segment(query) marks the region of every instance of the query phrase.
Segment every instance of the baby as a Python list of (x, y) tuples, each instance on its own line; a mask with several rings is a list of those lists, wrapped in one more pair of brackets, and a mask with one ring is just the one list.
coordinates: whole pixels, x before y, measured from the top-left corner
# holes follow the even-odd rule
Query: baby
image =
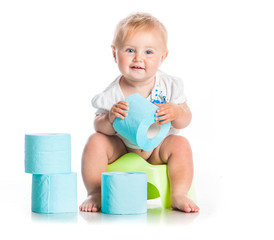
[[(107, 164), (112, 163), (121, 156), (129, 152), (135, 152), (151, 164), (168, 164), (168, 174), (170, 182), (171, 194), (171, 204), (172, 208), (186, 212), (198, 212), (199, 208), (187, 195), (192, 182), (193, 174), (193, 169), (192, 152), (189, 142), (183, 137), (175, 134), (180, 130), (188, 126), (192, 116), (184, 95), (183, 82), (179, 79), (171, 76), (159, 71), (159, 68), (168, 55), (167, 42), (167, 31), (161, 22), (153, 16), (146, 14), (137, 13), (129, 16), (121, 21), (118, 25), (115, 34), (112, 46), (112, 51), (114, 59), (121, 73), (104, 91), (93, 98), (92, 104), (97, 110), (94, 125), (96, 132), (88, 140), (83, 152), (82, 161), (82, 175), (85, 186), (87, 190), (88, 197), (80, 206), (80, 211), (91, 212), (96, 212), (100, 210), (101, 196), (101, 173), (106, 171)], [(166, 138), (152, 151), (145, 151), (141, 149), (116, 133), (112, 125), (116, 117), (123, 119), (127, 117), (127, 112), (124, 110), (129, 110), (130, 106), (125, 102), (125, 98), (134, 93), (138, 93), (159, 107), (155, 116), (156, 120), (160, 125), (171, 121), (171, 128)]]

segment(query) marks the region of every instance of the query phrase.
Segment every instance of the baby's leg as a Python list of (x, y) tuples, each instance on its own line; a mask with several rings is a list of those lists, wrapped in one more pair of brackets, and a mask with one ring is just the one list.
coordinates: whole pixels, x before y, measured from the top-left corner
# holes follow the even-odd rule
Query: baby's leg
[(168, 173), (170, 182), (171, 194), (171, 204), (172, 208), (187, 212), (198, 212), (199, 208), (192, 200), (187, 197), (188, 192), (191, 186), (193, 177), (193, 168), (192, 153), (191, 148), (187, 140), (180, 136), (174, 135), (170, 135), (155, 149), (151, 157), (148, 161), (152, 164), (157, 164), (168, 163)]
[(87, 190), (88, 197), (79, 207), (80, 211), (95, 212), (99, 210), (101, 202), (101, 173), (106, 171), (107, 164), (113, 162), (121, 156), (127, 152), (125, 147), (122, 141), (116, 136), (108, 136), (104, 134), (100, 133), (95, 133), (89, 138), (84, 150), (82, 158), (82, 175), (85, 186)]

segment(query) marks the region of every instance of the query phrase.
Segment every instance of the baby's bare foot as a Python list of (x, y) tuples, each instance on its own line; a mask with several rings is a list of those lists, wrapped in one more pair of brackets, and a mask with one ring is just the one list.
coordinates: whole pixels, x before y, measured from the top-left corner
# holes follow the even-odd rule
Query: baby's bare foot
[(86, 200), (80, 205), (79, 209), (80, 211), (89, 212), (98, 212), (100, 208), (101, 198), (101, 193), (93, 193), (93, 194), (88, 196)]
[(185, 195), (177, 195), (176, 197), (172, 197), (171, 203), (171, 207), (175, 209), (177, 209), (183, 211), (187, 213), (193, 212), (197, 212), (199, 211), (199, 207), (190, 199)]

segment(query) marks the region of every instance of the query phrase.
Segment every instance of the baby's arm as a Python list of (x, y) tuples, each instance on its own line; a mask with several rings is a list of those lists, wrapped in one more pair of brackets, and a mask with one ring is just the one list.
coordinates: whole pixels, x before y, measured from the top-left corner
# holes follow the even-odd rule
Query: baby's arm
[(161, 124), (159, 125), (164, 124), (171, 121), (171, 123), (174, 128), (181, 129), (187, 127), (191, 121), (192, 115), (191, 111), (186, 103), (179, 104), (169, 103), (162, 104), (158, 104), (154, 103), (159, 107), (156, 114), (155, 113), (156, 119), (156, 121), (162, 121), (158, 123)]
[(114, 130), (112, 125), (116, 117), (118, 117), (122, 119), (124, 119), (125, 116), (127, 116), (127, 112), (123, 111), (129, 109), (128, 107), (128, 103), (123, 101), (120, 101), (112, 106), (111, 110), (108, 113), (97, 115), (94, 122), (94, 127), (97, 132), (99, 132), (103, 133), (107, 135), (113, 135), (115, 134), (115, 130)]

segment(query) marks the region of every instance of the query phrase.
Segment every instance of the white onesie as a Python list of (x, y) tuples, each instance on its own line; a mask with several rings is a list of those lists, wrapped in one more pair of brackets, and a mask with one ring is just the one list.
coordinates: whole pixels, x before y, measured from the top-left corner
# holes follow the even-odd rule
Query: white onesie
[[(155, 103), (164, 103), (169, 102), (177, 104), (185, 103), (186, 99), (184, 92), (184, 88), (182, 80), (179, 78), (168, 75), (161, 71), (156, 72), (156, 79), (154, 87), (151, 93), (147, 98), (150, 102)], [(95, 96), (92, 100), (92, 106), (97, 109), (96, 114), (101, 114), (109, 112), (113, 105), (120, 101), (125, 101), (125, 98), (119, 84), (122, 75), (120, 75), (101, 93)], [(127, 147), (135, 149), (139, 149), (140, 148), (123, 137), (121, 135), (117, 134), (123, 141)], [(180, 131), (171, 126), (168, 135), (172, 134), (176, 134)]]

